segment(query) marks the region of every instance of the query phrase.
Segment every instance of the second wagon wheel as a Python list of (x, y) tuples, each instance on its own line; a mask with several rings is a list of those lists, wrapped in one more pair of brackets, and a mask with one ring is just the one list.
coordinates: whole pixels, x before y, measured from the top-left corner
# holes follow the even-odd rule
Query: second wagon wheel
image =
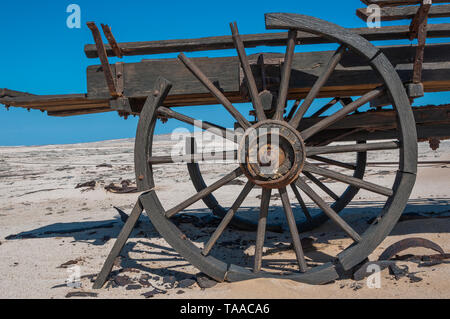
[[(338, 278), (341, 269), (348, 270), (366, 259), (392, 230), (405, 207), (415, 181), (417, 165), (417, 140), (414, 120), (407, 95), (395, 70), (382, 52), (360, 36), (331, 23), (316, 18), (297, 14), (275, 13), (266, 15), (266, 28), (271, 29), (288, 29), (289, 33), (286, 57), (281, 77), (277, 107), (273, 117), (269, 119), (263, 109), (247, 59), (235, 25), (232, 29), (258, 121), (253, 125), (241, 114), (191, 60), (182, 54), (178, 57), (185, 65), (225, 107), (245, 131), (242, 136), (205, 122), (202, 128), (214, 127), (217, 133), (239, 142), (237, 167), (218, 180), (189, 198), (180, 200), (176, 206), (166, 210), (159, 200), (153, 176), (153, 168), (160, 164), (171, 164), (180, 160), (213, 159), (224, 154), (209, 155), (201, 154), (176, 157), (166, 157), (154, 156), (152, 149), (154, 131), (158, 114), (162, 113), (185, 122), (192, 123), (192, 119), (161, 106), (171, 87), (168, 81), (160, 79), (153, 96), (148, 97), (140, 118), (136, 140), (135, 158), (137, 179), (141, 190), (151, 189), (141, 196), (141, 201), (152, 223), (167, 242), (181, 255), (198, 269), (217, 280), (237, 281), (261, 277), (271, 277), (289, 279), (315, 284), (326, 283)], [(347, 49), (363, 56), (380, 77), (380, 87), (371, 90), (333, 114), (322, 118), (313, 125), (299, 131), (303, 117)], [(308, 140), (344, 118), (375, 98), (384, 94), (388, 95), (397, 114), (397, 139), (388, 141), (320, 146), (305, 146)], [(283, 117), (289, 90), (289, 80), (297, 30), (322, 36), (340, 45), (298, 110), (289, 120)], [(290, 187), (296, 196), (301, 192), (312, 200), (352, 242), (328, 259), (314, 260), (304, 252), (295, 222), (293, 210), (288, 193)], [(357, 229), (337, 213), (317, 192), (307, 180), (320, 176), (382, 196), (385, 200), (381, 211), (368, 228), (363, 230)], [(182, 230), (172, 222), (173, 218), (191, 206), (239, 177), (246, 179), (246, 184), (223, 219), (209, 236), (191, 236), (188, 229)], [(338, 160), (337, 154), (366, 152), (396, 150), (399, 154), (399, 164), (394, 181), (390, 187), (380, 185), (337, 171), (346, 165)], [(224, 251), (216, 251), (220, 239), (232, 219), (250, 193), (260, 189), (259, 220), (255, 239), (233, 247), (242, 251), (238, 258), (230, 260)], [(288, 229), (284, 235), (291, 245), (295, 260), (275, 260), (264, 257), (267, 252), (266, 247), (270, 238), (266, 235), (267, 221), (271, 211), (271, 195), (279, 193)], [(316, 160), (328, 162), (330, 168), (323, 168)]]

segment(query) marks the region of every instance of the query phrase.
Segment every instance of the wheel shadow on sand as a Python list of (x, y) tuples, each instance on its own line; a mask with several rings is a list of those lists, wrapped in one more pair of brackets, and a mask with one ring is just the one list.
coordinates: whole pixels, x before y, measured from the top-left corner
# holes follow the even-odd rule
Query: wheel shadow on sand
[[(190, 265), (178, 253), (163, 241), (163, 245), (155, 241), (162, 238), (144, 214), (142, 214), (139, 225), (132, 233), (129, 241), (122, 252), (120, 266), (124, 268), (136, 268), (160, 276), (169, 274), (185, 276), (181, 269)], [(30, 240), (38, 238), (69, 238), (76, 242), (92, 245), (101, 246), (116, 238), (124, 224), (118, 217), (111, 220), (64, 223), (57, 223), (8, 236), (5, 240)], [(418, 233), (447, 233), (450, 221), (450, 198), (433, 198), (431, 199), (416, 199), (410, 200), (400, 221), (390, 235), (412, 235)], [(292, 247), (288, 228), (286, 224), (282, 207), (274, 206), (269, 213), (268, 223), (281, 224), (284, 230), (282, 233), (267, 232), (265, 244), (264, 266), (273, 270), (285, 270), (296, 266), (296, 262)], [(223, 234), (210, 254), (226, 263), (252, 267), (255, 240), (256, 236), (255, 232), (241, 231), (230, 226)], [(336, 257), (319, 250), (318, 247), (349, 238), (338, 226), (328, 220), (316, 229), (301, 233), (305, 255), (315, 262), (321, 263), (333, 260)], [(213, 217), (209, 209), (187, 210), (173, 221), (199, 248), (206, 243), (220, 222), (218, 218)], [(375, 217), (381, 212), (384, 202), (370, 201), (355, 201), (342, 212), (341, 216), (357, 231), (361, 234), (368, 228)], [(257, 221), (259, 210), (253, 207), (243, 207), (237, 215), (250, 220)], [(299, 205), (292, 205), (297, 222), (305, 221)], [(312, 216), (321, 212), (317, 209), (309, 206)], [(345, 249), (348, 245), (339, 248)]]
[[(5, 237), (6, 240), (13, 240), (43, 238), (73, 238), (74, 243), (80, 241), (95, 245), (103, 245), (106, 241), (116, 238), (123, 226), (123, 221), (117, 216), (110, 220), (57, 223), (48, 225)], [(201, 209), (186, 210), (174, 219), (174, 223), (182, 230), (194, 232), (186, 235), (195, 240), (205, 237), (213, 232), (215, 228), (220, 223), (220, 219), (212, 215), (209, 208)], [(408, 202), (400, 222), (418, 219), (442, 219), (450, 217), (450, 198), (432, 198), (430, 199), (413, 199)], [(380, 201), (354, 201), (346, 207), (340, 215), (357, 230), (363, 232), (370, 224), (373, 219), (381, 213), (384, 202)], [(137, 226), (131, 234), (130, 239), (137, 238), (146, 238), (151, 239), (160, 236), (147, 217), (144, 212), (140, 218)], [(280, 203), (274, 202), (280, 205), (271, 208), (269, 212), (268, 223), (282, 226), (284, 235), (288, 235), (289, 231), (284, 216), (284, 211)], [(329, 220), (316, 229), (301, 233), (306, 236), (326, 232), (343, 235), (342, 238), (346, 238), (345, 234)], [(242, 207), (237, 216), (256, 222), (258, 221), (259, 207)], [(299, 204), (292, 204), (297, 223), (305, 220)], [(241, 231), (229, 225), (228, 230), (240, 237), (246, 233), (253, 234), (253, 232)], [(431, 227), (427, 229), (425, 225), (419, 232), (426, 233), (441, 232), (439, 227)], [(307, 205), (312, 217), (322, 212), (317, 208)], [(393, 234), (402, 236), (395, 228)], [(201, 228), (196, 233), (194, 228)], [(268, 231), (268, 238), (273, 234)]]

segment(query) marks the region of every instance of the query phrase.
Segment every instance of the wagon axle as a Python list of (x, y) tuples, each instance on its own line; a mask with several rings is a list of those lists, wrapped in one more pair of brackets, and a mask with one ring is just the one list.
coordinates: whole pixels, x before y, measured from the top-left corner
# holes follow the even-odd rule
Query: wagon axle
[(305, 147), (302, 137), (295, 129), (285, 122), (272, 120), (266, 120), (255, 125), (246, 131), (239, 147), (238, 157), (240, 160), (240, 165), (244, 173), (251, 182), (262, 187), (271, 189), (285, 187), (289, 185), (296, 180), (301, 172), (306, 158)]

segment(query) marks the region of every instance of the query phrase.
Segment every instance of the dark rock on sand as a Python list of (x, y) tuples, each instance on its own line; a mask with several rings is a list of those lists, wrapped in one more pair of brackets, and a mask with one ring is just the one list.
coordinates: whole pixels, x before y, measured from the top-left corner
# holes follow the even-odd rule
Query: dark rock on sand
[(197, 285), (198, 284), (201, 288), (208, 289), (206, 288), (211, 288), (217, 285), (219, 283), (213, 279), (202, 273), (201, 273), (196, 276)]

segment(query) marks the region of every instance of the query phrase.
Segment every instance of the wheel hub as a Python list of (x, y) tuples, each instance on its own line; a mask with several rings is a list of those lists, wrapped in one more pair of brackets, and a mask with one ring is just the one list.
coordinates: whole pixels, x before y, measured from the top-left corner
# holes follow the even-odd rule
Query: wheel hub
[(270, 120), (266, 120), (251, 127), (247, 130), (241, 142), (239, 149), (239, 158), (241, 167), (248, 179), (257, 185), (266, 188), (279, 188), (287, 186), (297, 179), (303, 167), (306, 155), (304, 142), (301, 136), (295, 129), (285, 122)]

